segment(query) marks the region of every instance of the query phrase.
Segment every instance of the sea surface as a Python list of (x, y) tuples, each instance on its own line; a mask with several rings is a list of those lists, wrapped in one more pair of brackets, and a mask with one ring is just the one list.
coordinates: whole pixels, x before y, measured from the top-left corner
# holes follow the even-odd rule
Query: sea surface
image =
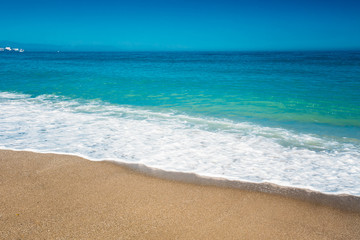
[(144, 164), (148, 166), (171, 171), (197, 173), (201, 175), (254, 182), (270, 182), (286, 186), (300, 187), (335, 194), (345, 193), (360, 196), (360, 51), (339, 51), (335, 52), (119, 52), (113, 53), (71, 52), (0, 52), (0, 148), (74, 154), (93, 160), (109, 159), (123, 162)]

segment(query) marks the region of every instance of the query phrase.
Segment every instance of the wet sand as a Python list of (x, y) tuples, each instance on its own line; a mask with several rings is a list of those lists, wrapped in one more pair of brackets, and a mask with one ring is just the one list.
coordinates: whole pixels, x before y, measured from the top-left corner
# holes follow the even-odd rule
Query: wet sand
[(341, 210), (321, 205), (270, 194), (227, 188), (192, 184), (160, 179), (148, 176), (109, 162), (93, 162), (74, 156), (0, 150), (0, 239), (360, 239), (360, 213)]

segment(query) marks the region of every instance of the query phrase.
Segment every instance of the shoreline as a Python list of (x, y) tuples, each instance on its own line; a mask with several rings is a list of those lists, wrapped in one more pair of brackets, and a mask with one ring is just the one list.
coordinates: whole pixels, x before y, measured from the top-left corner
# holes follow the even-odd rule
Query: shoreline
[(349, 194), (330, 194), (308, 189), (288, 186), (284, 186), (268, 182), (259, 183), (236, 180), (231, 180), (220, 177), (209, 177), (193, 173), (169, 171), (150, 167), (143, 164), (131, 163), (123, 163), (111, 160), (103, 160), (135, 171), (152, 177), (168, 180), (192, 184), (225, 188), (229, 188), (276, 195), (293, 199), (335, 208), (341, 210), (360, 213), (360, 197)]
[(4, 149), (0, 149), (0, 151), (27, 152), (38, 154), (53, 154), (63, 156), (79, 157), (88, 161), (97, 162), (107, 162), (144, 174), (148, 176), (166, 180), (174, 181), (192, 184), (225, 188), (230, 188), (256, 192), (264, 193), (286, 197), (293, 199), (326, 206), (336, 208), (341, 210), (360, 213), (360, 196), (353, 195), (345, 193), (337, 194), (326, 193), (306, 188), (281, 185), (269, 182), (265, 182), (259, 183), (240, 180), (233, 180), (222, 177), (218, 177), (206, 176), (195, 173), (170, 171), (152, 167), (146, 165), (141, 163), (136, 163), (122, 162), (114, 160), (93, 160), (81, 155), (63, 153), (43, 152), (36, 152), (36, 150), (26, 150)]
[[(327, 239), (331, 238), (354, 239), (360, 235), (360, 213), (353, 210), (344, 211), (322, 204), (299, 200), (274, 194), (263, 193), (282, 187), (262, 184), (261, 192), (245, 190), (247, 184), (236, 184), (229, 180), (201, 177), (195, 174), (178, 174), (145, 167), (141, 165), (121, 164), (108, 161), (91, 161), (72, 155), (46, 154), (22, 151), (0, 150), (0, 238), (10, 239), (19, 238), (34, 239), (39, 238), (116, 239), (120, 238), (127, 239), (141, 238), (146, 239), (209, 239), (235, 239), (240, 237), (251, 239), (283, 239), (296, 238)], [(312, 192), (309, 197), (319, 200), (319, 195)], [(287, 190), (291, 194), (299, 194), (299, 190)], [(308, 191), (301, 189), (301, 194)], [(348, 196), (339, 195), (343, 198)]]

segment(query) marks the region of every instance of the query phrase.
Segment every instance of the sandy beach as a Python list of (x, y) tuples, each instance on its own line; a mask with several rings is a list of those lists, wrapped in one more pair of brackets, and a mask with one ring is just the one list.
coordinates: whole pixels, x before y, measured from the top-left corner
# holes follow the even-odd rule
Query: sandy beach
[(360, 239), (360, 213), (345, 211), (325, 206), (274, 195), (212, 186), (205, 186), (159, 179), (141, 174), (109, 162), (94, 162), (73, 156), (0, 150), (0, 239)]

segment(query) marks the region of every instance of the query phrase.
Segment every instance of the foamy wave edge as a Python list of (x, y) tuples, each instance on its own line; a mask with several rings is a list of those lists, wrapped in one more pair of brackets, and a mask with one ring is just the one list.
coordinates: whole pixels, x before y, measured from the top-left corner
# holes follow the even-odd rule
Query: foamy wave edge
[(165, 170), (148, 166), (144, 164), (140, 163), (121, 162), (117, 160), (112, 160), (108, 159), (102, 160), (92, 160), (80, 154), (74, 154), (54, 152), (49, 152), (37, 151), (33, 149), (24, 149), (20, 150), (16, 149), (0, 148), (0, 150), (7, 150), (19, 152), (31, 152), (41, 154), (53, 154), (80, 157), (89, 161), (105, 162), (109, 162), (145, 175), (161, 179), (207, 186), (213, 186), (225, 188), (231, 188), (248, 191), (264, 193), (281, 196), (293, 199), (330, 207), (345, 211), (360, 213), (360, 196), (358, 196), (347, 194), (331, 194), (309, 189), (288, 186), (284, 186), (269, 182), (263, 182), (259, 183), (240, 180), (230, 180), (225, 178), (206, 176), (195, 173), (187, 172), (180, 172)]

